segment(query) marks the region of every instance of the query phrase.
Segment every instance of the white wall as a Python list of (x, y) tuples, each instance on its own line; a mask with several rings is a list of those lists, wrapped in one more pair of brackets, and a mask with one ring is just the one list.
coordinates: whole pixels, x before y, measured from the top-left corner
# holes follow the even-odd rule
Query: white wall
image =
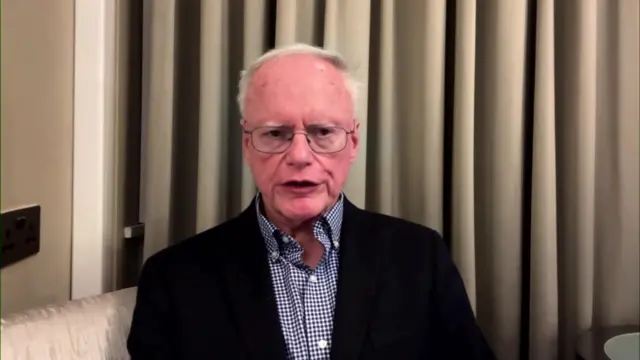
[(71, 295), (74, 299), (103, 293), (114, 290), (113, 279), (114, 241), (119, 235), (114, 225), (114, 199), (115, 119), (116, 108), (115, 95), (115, 76), (116, 2), (112, 0), (83, 0), (75, 2), (75, 14), (76, 18), (75, 35), (74, 111), (73, 214), (73, 226), (72, 233), (73, 241), (71, 287)]
[(1, 140), (1, 211), (33, 204), (41, 204), (41, 251), (36, 255), (2, 269), (0, 274), (2, 315), (45, 304), (67, 301), (70, 296), (72, 189), (73, 79), (74, 0), (43, 1), (39, 0), (3, 0), (1, 15)]

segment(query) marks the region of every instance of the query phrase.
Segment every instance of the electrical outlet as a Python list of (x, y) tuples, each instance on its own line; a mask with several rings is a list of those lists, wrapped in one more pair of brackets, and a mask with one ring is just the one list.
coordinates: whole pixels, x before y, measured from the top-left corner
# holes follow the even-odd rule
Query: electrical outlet
[(41, 207), (38, 205), (2, 212), (1, 217), (2, 241), (1, 245), (2, 249), (0, 260), (0, 267), (4, 267), (38, 253), (40, 249), (40, 225)]

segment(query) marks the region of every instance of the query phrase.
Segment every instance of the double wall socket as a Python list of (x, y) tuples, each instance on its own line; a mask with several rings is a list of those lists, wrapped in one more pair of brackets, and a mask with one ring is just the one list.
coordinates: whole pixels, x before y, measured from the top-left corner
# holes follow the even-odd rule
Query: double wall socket
[(39, 205), (27, 207), (3, 212), (1, 215), (2, 244), (1, 242), (2, 252), (0, 257), (1, 267), (12, 264), (30, 256), (38, 253), (40, 249), (40, 223), (41, 209)]

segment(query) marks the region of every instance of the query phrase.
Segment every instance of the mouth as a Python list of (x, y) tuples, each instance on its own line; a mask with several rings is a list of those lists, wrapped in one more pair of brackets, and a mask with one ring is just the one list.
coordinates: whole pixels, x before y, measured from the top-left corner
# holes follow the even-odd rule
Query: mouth
[(283, 184), (286, 187), (292, 189), (301, 189), (299, 190), (307, 189), (311, 189), (319, 185), (318, 183), (308, 180), (291, 180), (293, 181), (288, 181)]

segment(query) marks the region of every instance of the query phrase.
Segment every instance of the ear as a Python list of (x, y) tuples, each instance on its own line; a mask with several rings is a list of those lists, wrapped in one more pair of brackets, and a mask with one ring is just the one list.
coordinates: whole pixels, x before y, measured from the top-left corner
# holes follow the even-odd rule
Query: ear
[(246, 134), (242, 134), (242, 145), (243, 159), (245, 163), (249, 163), (250, 149), (251, 146), (250, 141), (250, 136)]
[(243, 159), (247, 164), (249, 161), (248, 157), (250, 156), (251, 146), (251, 136), (248, 134), (244, 133), (244, 124), (245, 124), (244, 120), (241, 120), (240, 123), (242, 135), (242, 145)]
[(358, 120), (354, 119), (353, 135), (352, 133), (350, 136), (351, 143), (350, 158), (350, 162), (353, 163), (357, 157), (358, 152), (359, 148), (359, 129), (360, 123)]

